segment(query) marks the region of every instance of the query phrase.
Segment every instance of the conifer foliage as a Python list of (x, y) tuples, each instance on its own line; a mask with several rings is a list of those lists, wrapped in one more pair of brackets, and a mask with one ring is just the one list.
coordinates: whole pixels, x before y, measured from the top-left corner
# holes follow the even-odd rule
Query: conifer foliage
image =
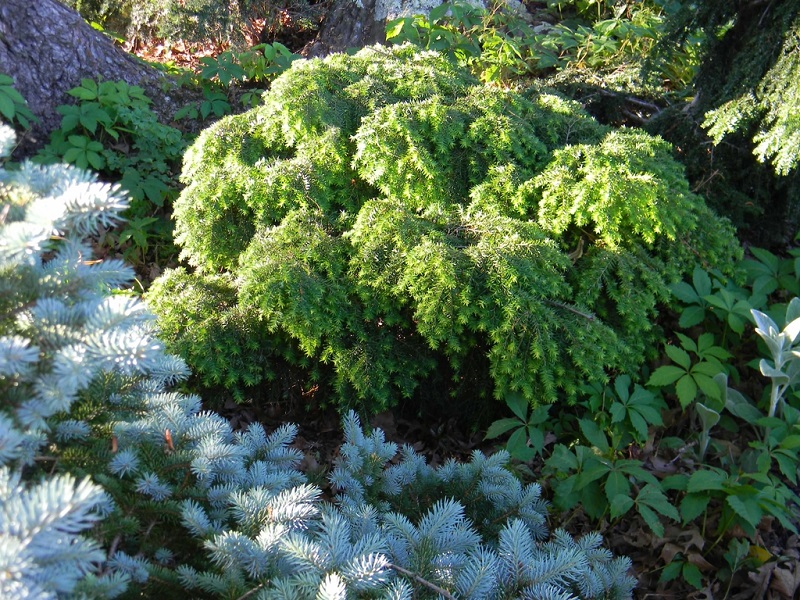
[[(690, 189), (666, 142), (634, 130), (611, 131), (588, 116), (580, 106), (544, 89), (521, 93), (481, 84), (442, 56), (403, 45), (295, 63), (265, 94), (263, 105), (247, 113), (226, 118), (203, 133), (185, 157), (183, 180), (187, 186), (175, 206), (177, 240), (195, 271), (174, 270), (155, 283), (148, 297), (171, 348), (182, 352), (205, 385), (225, 385), (238, 400), (248, 397), (256, 384), (274, 377), (283, 361), (306, 370), (308, 379), (346, 406), (357, 403), (373, 411), (413, 394), (430, 374), (451, 373), (454, 382), (469, 380), (469, 370), (489, 373), (484, 389), (470, 390), (471, 395), (501, 397), (515, 390), (532, 402), (573, 396), (581, 382), (603, 380), (608, 369), (634, 370), (646, 353), (657, 303), (668, 298), (667, 285), (701, 263), (725, 270), (738, 250), (730, 227), (712, 213)], [(241, 368), (244, 356), (259, 363)]]
[[(169, 391), (171, 384), (188, 376), (184, 362), (165, 353), (152, 328), (152, 316), (141, 302), (118, 289), (132, 277), (129, 268), (113, 260), (95, 261), (85, 236), (114, 221), (125, 202), (116, 189), (73, 167), (23, 165), (16, 171), (0, 170), (0, 283), (3, 306), (0, 321), (0, 598), (192, 597), (273, 599), (426, 598), (626, 599), (631, 597), (630, 561), (612, 556), (595, 533), (576, 540), (560, 530), (547, 539), (546, 505), (536, 484), (523, 486), (506, 467), (509, 457), (504, 451), (490, 457), (476, 452), (468, 464), (448, 463), (433, 469), (409, 447), (400, 451), (377, 430), (367, 435), (353, 412), (344, 419), (346, 442), (331, 477), (333, 496), (328, 502), (297, 468), (301, 454), (291, 446), (298, 428), (287, 424), (268, 434), (258, 422), (236, 433), (217, 413), (202, 411), (199, 398)], [(11, 129), (0, 126), (0, 156), (14, 143)]]

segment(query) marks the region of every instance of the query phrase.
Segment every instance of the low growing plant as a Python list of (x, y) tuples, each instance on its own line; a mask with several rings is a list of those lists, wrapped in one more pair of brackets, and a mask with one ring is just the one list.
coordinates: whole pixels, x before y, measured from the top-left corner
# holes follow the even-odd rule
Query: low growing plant
[[(133, 271), (117, 260), (95, 261), (85, 240), (101, 226), (111, 226), (126, 203), (118, 188), (99, 183), (93, 175), (65, 165), (38, 166), (25, 162), (13, 173), (0, 168), (0, 303), (0, 542), (0, 593), (5, 597), (57, 598), (168, 597), (343, 599), (352, 597), (406, 600), (413, 598), (630, 598), (635, 581), (628, 573), (631, 561), (611, 555), (597, 533), (576, 540), (559, 529), (549, 539), (545, 521), (547, 507), (536, 484), (524, 486), (507, 471), (507, 453), (487, 457), (477, 451), (465, 465), (450, 461), (434, 469), (407, 447), (396, 461), (397, 448), (378, 429), (367, 435), (353, 412), (343, 419), (346, 441), (331, 477), (335, 495), (327, 502), (297, 468), (301, 455), (291, 444), (298, 428), (285, 424), (269, 434), (257, 422), (236, 433), (222, 416), (203, 410), (199, 398), (172, 392), (170, 386), (188, 375), (183, 361), (166, 353), (154, 334), (151, 316), (140, 300), (118, 289), (129, 282)], [(10, 128), (0, 127), (0, 155), (6, 155), (14, 139)]]
[(140, 87), (121, 82), (82, 79), (81, 85), (70, 90), (68, 94), (77, 100), (76, 104), (57, 107), (62, 116), (61, 126), (51, 134), (50, 142), (35, 157), (36, 161), (45, 164), (63, 162), (98, 171), (105, 180), (119, 183), (130, 194), (131, 202), (126, 214), (128, 224), (114, 238), (116, 243), (125, 244), (124, 257), (140, 266), (146, 265), (147, 256), (168, 256), (172, 254), (171, 227), (167, 215), (177, 189), (175, 168), (186, 145), (180, 130), (159, 123), (150, 106), (151, 101)]
[[(633, 130), (610, 131), (559, 95), (535, 91), (526, 95), (481, 85), (466, 71), (439, 54), (404, 47), (367, 49), (354, 56), (334, 55), (323, 60), (298, 61), (271, 85), (261, 108), (224, 119), (201, 134), (186, 156), (183, 176), (187, 186), (175, 205), (176, 239), (195, 271), (173, 270), (154, 284), (148, 296), (169, 344), (194, 348), (193, 366), (201, 380), (213, 385), (221, 358), (208, 333), (235, 312), (252, 318), (248, 336), (272, 336), (274, 347), (265, 351), (264, 373), (281, 368), (271, 355), (307, 372), (306, 388), (319, 385), (319, 398), (376, 411), (412, 395), (433, 372), (460, 382), (475, 369), (488, 374), (487, 383), (469, 395), (504, 397), (516, 392), (529, 401), (574, 398), (584, 381), (604, 381), (608, 370), (633, 369), (649, 350), (657, 301), (668, 297), (668, 284), (693, 269), (699, 256), (725, 270), (738, 250), (729, 227), (691, 193), (664, 142)], [(182, 299), (172, 291), (183, 288), (200, 290), (222, 285), (228, 304)], [(243, 373), (224, 371), (234, 398), (249, 397), (255, 392)], [(199, 315), (181, 308), (187, 303), (205, 307)], [(245, 346), (227, 348), (236, 356), (247, 356)], [(187, 315), (201, 327), (187, 328)]]

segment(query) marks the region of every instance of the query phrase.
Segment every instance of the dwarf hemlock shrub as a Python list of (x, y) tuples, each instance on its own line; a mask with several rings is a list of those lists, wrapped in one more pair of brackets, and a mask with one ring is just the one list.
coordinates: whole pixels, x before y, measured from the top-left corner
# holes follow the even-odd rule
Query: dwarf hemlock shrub
[[(470, 373), (487, 372), (485, 387), (469, 394), (501, 397), (517, 391), (530, 402), (573, 396), (584, 381), (605, 381), (608, 370), (633, 371), (649, 348), (657, 302), (669, 299), (668, 286), (700, 262), (727, 270), (738, 250), (729, 224), (712, 213), (690, 189), (666, 142), (637, 130), (612, 130), (597, 123), (576, 104), (548, 91), (516, 92), (480, 84), (469, 73), (435, 52), (421, 52), (407, 45), (297, 62), (265, 93), (263, 106), (222, 120), (201, 134), (186, 154), (182, 177), (186, 186), (175, 206), (176, 238), (194, 271), (172, 270), (154, 284), (148, 297), (170, 348), (192, 347), (189, 363), (206, 386), (223, 382), (236, 399), (248, 398), (287, 361), (307, 372), (308, 382), (330, 392), (335, 401), (377, 410), (412, 395), (431, 374), (451, 373), (453, 382), (470, 380)], [(231, 369), (230, 355), (262, 360), (263, 365)], [(226, 319), (237, 323), (236, 335), (210, 336)]]
[[(167, 354), (155, 334), (152, 316), (139, 300), (120, 291), (132, 278), (132, 270), (117, 260), (95, 261), (87, 238), (100, 227), (113, 224), (127, 204), (119, 190), (72, 166), (23, 163), (17, 171), (0, 170), (0, 497), (0, 597), (49, 599), (130, 597), (295, 599), (426, 598), (626, 599), (631, 597), (630, 561), (603, 549), (599, 533), (576, 539), (559, 530), (548, 538), (546, 505), (536, 484), (523, 485), (508, 471), (505, 451), (489, 457), (477, 452), (465, 465), (450, 461), (434, 469), (409, 447), (400, 451), (378, 429), (367, 435), (353, 411), (344, 418), (346, 443), (331, 475), (332, 495), (328, 502), (297, 468), (303, 455), (291, 446), (298, 428), (286, 424), (269, 433), (257, 422), (238, 432), (216, 413), (203, 411), (199, 397), (170, 392), (171, 385), (189, 375), (183, 360)], [(0, 126), (0, 157), (14, 144), (13, 131)]]

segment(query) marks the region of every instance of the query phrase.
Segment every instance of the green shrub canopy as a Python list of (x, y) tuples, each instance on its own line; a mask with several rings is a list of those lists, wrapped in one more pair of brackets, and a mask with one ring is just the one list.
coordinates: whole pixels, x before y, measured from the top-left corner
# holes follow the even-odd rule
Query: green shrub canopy
[[(637, 130), (613, 130), (597, 123), (576, 104), (546, 90), (519, 92), (483, 85), (441, 55), (402, 46), (368, 48), (354, 54), (298, 62), (272, 85), (259, 108), (224, 119), (202, 133), (186, 154), (182, 178), (187, 186), (175, 205), (177, 241), (195, 272), (171, 271), (155, 283), (149, 297), (167, 339), (176, 347), (192, 348), (188, 361), (207, 384), (223, 383), (240, 399), (252, 385), (275, 372), (271, 364), (280, 359), (307, 369), (310, 377), (329, 384), (341, 402), (377, 410), (413, 393), (427, 376), (443, 367), (460, 381), (477, 350), (487, 366), (491, 390), (474, 390), (501, 397), (514, 390), (534, 402), (574, 396), (581, 382), (603, 380), (609, 370), (632, 371), (648, 349), (657, 303), (668, 299), (667, 285), (698, 264), (727, 269), (738, 251), (731, 225), (714, 215), (690, 189), (668, 143)], [(225, 335), (207, 335), (226, 321)], [(254, 369), (243, 364), (257, 360), (263, 365)]]

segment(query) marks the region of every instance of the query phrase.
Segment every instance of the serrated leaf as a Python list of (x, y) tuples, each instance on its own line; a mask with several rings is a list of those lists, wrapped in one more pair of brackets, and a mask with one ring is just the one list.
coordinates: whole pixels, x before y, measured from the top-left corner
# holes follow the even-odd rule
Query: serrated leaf
[(7, 120), (11, 121), (14, 117), (16, 113), (15, 105), (11, 99), (5, 95), (0, 93), (0, 112)]
[(684, 579), (686, 581), (696, 589), (703, 589), (702, 575), (698, 567), (694, 564), (690, 562), (685, 562), (682, 566), (682, 570), (681, 572)]
[(602, 478), (610, 472), (610, 465), (597, 461), (577, 475), (575, 483), (575, 490), (581, 490), (589, 484)]
[(629, 497), (631, 485), (623, 473), (615, 471), (611, 471), (608, 475), (605, 484), (605, 494), (609, 501), (609, 503), (613, 505), (614, 497), (621, 496)]
[(734, 511), (734, 512), (753, 528), (757, 527), (763, 516), (763, 510), (758, 506), (758, 502), (755, 496), (750, 496), (730, 495), (726, 498), (726, 502)]
[(627, 513), (634, 505), (634, 500), (629, 495), (623, 494), (613, 498), (609, 503), (610, 513), (610, 518), (615, 519)]
[(688, 353), (684, 350), (668, 343), (665, 347), (665, 351), (667, 355), (673, 362), (687, 370), (691, 367), (691, 360)]
[(660, 520), (659, 516), (651, 509), (647, 506), (643, 505), (638, 505), (637, 510), (653, 533), (659, 538), (663, 538), (664, 534), (664, 527)]
[(676, 385), (676, 393), (682, 408), (686, 408), (695, 398), (697, 394), (697, 386), (693, 377), (687, 374), (679, 380)]
[(743, 318), (736, 314), (730, 313), (727, 318), (727, 322), (730, 329), (739, 335), (741, 335), (744, 333), (746, 322)]
[(677, 509), (668, 499), (664, 493), (660, 490), (658, 486), (648, 482), (641, 490), (636, 498), (636, 502), (641, 511), (642, 505), (646, 505), (665, 516), (676, 521), (680, 521), (680, 516)]
[(528, 446), (528, 440), (525, 429), (519, 429), (512, 434), (507, 443), (506, 447), (511, 456), (523, 462), (527, 462), (534, 458), (536, 453), (532, 448)]
[(726, 476), (718, 472), (705, 469), (696, 471), (690, 476), (686, 489), (687, 493), (698, 493), (707, 492), (710, 490), (724, 490), (723, 483), (727, 480)]
[(702, 392), (709, 398), (718, 401), (722, 406), (722, 394), (719, 387), (712, 377), (705, 374), (695, 373), (693, 376), (695, 382)]
[(780, 259), (774, 254), (768, 250), (756, 247), (751, 247), (750, 250), (753, 255), (765, 266), (772, 272), (777, 272), (779, 268)]
[(618, 402), (614, 402), (611, 406), (609, 410), (611, 417), (611, 423), (615, 423), (622, 422), (625, 418), (627, 411), (625, 406)]
[(593, 420), (587, 419), (580, 419), (579, 425), (582, 432), (591, 445), (597, 448), (602, 452), (606, 452), (610, 449), (606, 435)]
[(706, 315), (706, 309), (700, 306), (688, 306), (682, 310), (679, 320), (680, 327), (688, 329), (703, 322)]
[(688, 493), (682, 500), (680, 504), (680, 511), (683, 523), (687, 524), (705, 512), (710, 500), (710, 496), (705, 493)]
[(638, 436), (638, 441), (643, 441), (647, 439), (648, 433), (648, 425), (645, 419), (637, 412), (632, 410), (628, 412), (629, 418)]
[(704, 296), (712, 293), (712, 282), (707, 272), (699, 267), (695, 267), (692, 277), (694, 287), (699, 296)]
[(624, 402), (629, 399), (630, 394), (629, 389), (631, 382), (631, 378), (627, 375), (620, 375), (615, 379), (614, 384), (614, 388), (616, 392), (618, 397)]
[(669, 286), (669, 288), (673, 295), (681, 301), (689, 305), (697, 303), (701, 300), (694, 287), (685, 282), (679, 282)]
[(659, 578), (659, 583), (666, 583), (675, 580), (681, 573), (681, 569), (684, 563), (678, 560), (674, 560), (666, 565), (663, 570)]
[(649, 386), (660, 387), (668, 385), (676, 381), (686, 374), (686, 370), (682, 368), (671, 365), (666, 365), (660, 367), (653, 372), (646, 384)]
[(484, 438), (485, 439), (492, 439), (496, 438), (510, 430), (516, 427), (522, 427), (524, 424), (517, 419), (511, 418), (505, 418), (493, 422), (489, 427)]
[(512, 392), (507, 395), (505, 400), (507, 405), (512, 411), (523, 423), (527, 422), (527, 418), (529, 406), (528, 400), (520, 393)]

